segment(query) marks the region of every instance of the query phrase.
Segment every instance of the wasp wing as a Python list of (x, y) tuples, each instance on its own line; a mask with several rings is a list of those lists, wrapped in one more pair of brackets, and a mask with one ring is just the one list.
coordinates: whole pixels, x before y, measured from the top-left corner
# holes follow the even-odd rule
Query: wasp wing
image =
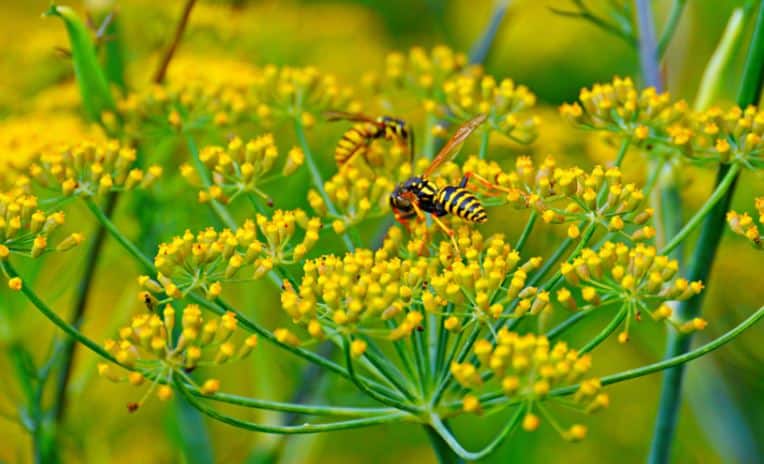
[(428, 177), (440, 167), (443, 163), (452, 159), (457, 154), (467, 137), (479, 127), (487, 118), (486, 114), (481, 114), (462, 124), (454, 133), (447, 143), (443, 147), (423, 174), (424, 177)]

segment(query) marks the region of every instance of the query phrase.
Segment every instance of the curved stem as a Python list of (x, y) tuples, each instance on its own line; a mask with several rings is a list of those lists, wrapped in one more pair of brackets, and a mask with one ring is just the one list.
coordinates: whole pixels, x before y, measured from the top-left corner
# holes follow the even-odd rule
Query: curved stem
[(32, 288), (28, 286), (25, 280), (21, 277), (7, 260), (0, 260), (0, 267), (9, 278), (17, 277), (21, 278), (22, 282), (21, 291), (26, 297), (38, 310), (44, 316), (65, 333), (97, 354), (106, 359), (114, 363), (124, 367), (115, 358), (96, 342), (86, 337), (74, 327), (59, 316), (39, 298)]
[(315, 405), (307, 405), (298, 403), (278, 402), (246, 397), (230, 394), (222, 393), (218, 393), (211, 395), (205, 395), (197, 390), (192, 390), (190, 393), (195, 396), (203, 397), (215, 401), (249, 408), (317, 416), (352, 417), (373, 417), (398, 412), (400, 410), (393, 408), (372, 408), (331, 406)]
[(578, 311), (559, 324), (548, 331), (545, 335), (547, 338), (551, 340), (557, 337), (591, 313), (593, 311)]
[(347, 338), (343, 338), (342, 342), (345, 360), (350, 380), (363, 392), (368, 396), (383, 404), (397, 409), (406, 411), (410, 413), (417, 414), (420, 412), (420, 408), (414, 406), (406, 403), (400, 402), (386, 396), (382, 395), (366, 385), (365, 381), (357, 377), (353, 365), (352, 356), (350, 350), (350, 343)]
[[(709, 353), (719, 348), (734, 339), (746, 330), (758, 322), (764, 315), (764, 305), (753, 314), (737, 326), (723, 335), (696, 349), (677, 356), (666, 359), (662, 361), (603, 377), (600, 380), (603, 386), (612, 384), (636, 378), (647, 375), (684, 364)], [(578, 384), (557, 389), (550, 392), (550, 396), (562, 396), (572, 394), (581, 386)]]
[(443, 439), (456, 454), (466, 460), (473, 461), (481, 459), (493, 452), (506, 438), (515, 428), (519, 424), (525, 410), (525, 407), (520, 407), (515, 413), (507, 422), (503, 428), (489, 444), (479, 451), (475, 452), (470, 452), (463, 447), (448, 429), (442, 421), (437, 415), (433, 415), (431, 419), (431, 424), (433, 428)]
[[(85, 266), (77, 290), (74, 311), (71, 319), (73, 328), (79, 329), (84, 319), (84, 314), (89, 302), (90, 291), (99, 257), (106, 235), (106, 229), (99, 223), (96, 228), (94, 237), (88, 248), (85, 259)], [(65, 415), (67, 400), (66, 395), (71, 376), (76, 345), (73, 339), (63, 340), (61, 356), (61, 365), (55, 388), (55, 397), (53, 409), (53, 413), (57, 421), (61, 421)], [(115, 192), (107, 196), (104, 212), (106, 217), (111, 217), (116, 206), (118, 196)]]
[(402, 422), (411, 416), (403, 412), (399, 412), (375, 416), (330, 423), (314, 424), (307, 423), (291, 426), (276, 426), (245, 421), (219, 412), (200, 401), (177, 376), (173, 376), (173, 383), (181, 394), (198, 410), (211, 418), (235, 427), (253, 431), (276, 434), (304, 434), (344, 430), (388, 423)]
[(144, 268), (148, 272), (153, 274), (157, 273), (151, 260), (142, 253), (135, 244), (124, 236), (114, 224), (95, 203), (91, 198), (86, 197), (84, 200), (88, 208), (101, 224), (119, 244), (135, 258)]
[(621, 324), (627, 315), (627, 307), (624, 305), (606, 327), (583, 347), (579, 350), (579, 354), (583, 354), (587, 353), (595, 348), (611, 335)]
[(187, 0), (183, 8), (180, 19), (177, 25), (172, 41), (170, 45), (163, 55), (159, 65), (152, 80), (155, 84), (161, 84), (164, 80), (169, 64), (173, 57), (182, 37), (190, 18), (191, 12), (197, 0)]
[(677, 235), (673, 237), (659, 253), (663, 255), (668, 254), (683, 242), (687, 237), (704, 219), (724, 196), (735, 182), (741, 166), (733, 163), (726, 171), (712, 194), (704, 204), (687, 223)]
[(657, 46), (659, 59), (663, 57), (673, 37), (677, 27), (687, 0), (674, 0), (665, 26), (661, 35)]

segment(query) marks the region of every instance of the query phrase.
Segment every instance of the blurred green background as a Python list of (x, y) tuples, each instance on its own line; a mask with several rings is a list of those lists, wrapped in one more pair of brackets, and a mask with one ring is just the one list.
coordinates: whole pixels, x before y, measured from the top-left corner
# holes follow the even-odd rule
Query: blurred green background
[[(495, 4), (488, 0), (332, 0), (218, 1), (199, 0), (176, 60), (199, 64), (201, 72), (218, 60), (238, 60), (256, 64), (314, 65), (338, 75), (343, 82), (357, 87), (364, 72), (382, 69), (387, 52), (443, 44), (466, 53), (487, 25)], [(555, 16), (548, 7), (567, 8), (571, 2), (561, 0), (515, 0), (511, 4), (484, 66), (497, 78), (510, 77), (538, 94), (543, 123), (539, 142), (528, 151), (542, 156), (551, 151), (562, 159), (589, 165), (614, 156), (565, 128), (556, 120), (555, 105), (576, 99), (580, 88), (616, 75), (636, 75), (638, 64), (635, 51), (622, 41), (583, 21)], [(48, 0), (1, 1), (0, 6), (0, 125), (0, 159), (13, 159), (25, 141), (14, 138), (14, 133), (29, 137), (49, 131), (65, 140), (78, 135), (77, 95), (69, 60), (55, 47), (67, 47), (65, 32), (59, 21), (39, 18)], [(680, 463), (760, 462), (764, 447), (764, 327), (759, 326), (691, 367), (673, 455)], [(123, 405), (138, 393), (130, 387), (109, 383), (94, 375), (95, 357), (82, 351), (77, 361), (63, 454), (68, 462), (198, 462), (181, 450), (179, 435), (186, 432), (173, 407), (153, 400), (136, 415), (128, 415)], [(609, 387), (612, 407), (587, 421), (590, 436), (580, 444), (566, 443), (548, 426), (532, 434), (516, 433), (486, 462), (643, 462), (648, 451), (660, 385), (660, 374)], [(282, 462), (352, 463), (435, 462), (421, 427), (396, 425), (287, 440)], [(763, 254), (753, 252), (743, 239), (726, 234), (709, 286), (704, 315), (712, 323), (695, 343), (719, 336), (764, 302)], [(704, 67), (721, 34), (731, 11), (745, 1), (689, 1), (666, 57), (665, 75), (671, 94), (692, 101)], [(115, 1), (125, 38), (129, 85), (136, 89), (145, 86), (172, 32), (183, 1)], [(102, 341), (135, 309), (136, 283), (124, 281), (125, 271), (135, 265), (111, 242), (98, 271), (95, 296), (83, 331)], [(301, 364), (266, 346), (255, 357), (219, 375), (236, 391), (277, 399), (289, 399)], [(54, 330), (16, 295), (0, 290), (0, 352), (19, 341), (43, 359)], [(623, 346), (610, 339), (595, 354), (595, 374), (606, 374), (653, 362), (662, 356), (665, 335), (661, 326), (648, 324), (633, 332), (633, 342)], [(208, 422), (216, 463), (242, 462), (274, 438)], [(57, 275), (81, 269), (83, 257), (46, 262), (38, 279), (40, 291), (53, 307), (69, 308), (71, 282)], [(31, 462), (29, 436), (13, 421), (0, 416), (0, 462)], [(465, 418), (454, 423), (457, 434), (470, 449), (489, 441), (499, 424), (495, 418)], [(283, 322), (276, 291), (264, 285), (242, 290), (241, 302), (256, 294), (263, 303), (257, 317), (271, 328)], [(693, 170), (685, 173), (683, 194), (689, 209), (704, 201), (714, 173)], [(15, 410), (20, 394), (5, 356), (0, 356), (0, 411), (4, 415)], [(764, 195), (762, 176), (745, 175), (733, 206), (750, 211), (753, 195)], [(725, 78), (721, 104), (734, 100), (743, 53)], [(654, 1), (658, 31), (664, 23), (671, 1)], [(730, 399), (741, 414), (734, 421), (719, 420), (719, 412), (729, 410), (722, 398)], [(347, 384), (333, 384), (324, 393), (331, 399), (354, 392)], [(560, 234), (550, 233), (531, 243), (530, 253), (538, 253)], [(518, 228), (509, 216), (493, 226), (510, 232)], [(595, 318), (577, 332), (592, 332), (604, 322)], [(626, 163), (633, 177), (641, 178), (643, 165)], [(74, 223), (68, 227), (91, 230), (93, 223)], [(588, 2), (595, 11), (612, 2)], [(165, 239), (180, 227), (169, 225)], [(82, 12), (83, 2), (72, 2)]]

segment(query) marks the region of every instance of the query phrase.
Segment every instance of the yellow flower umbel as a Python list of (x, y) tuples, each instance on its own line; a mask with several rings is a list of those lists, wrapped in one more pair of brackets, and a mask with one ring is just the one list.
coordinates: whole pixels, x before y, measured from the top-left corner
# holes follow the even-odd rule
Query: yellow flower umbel
[(673, 102), (667, 92), (659, 93), (652, 86), (638, 92), (631, 79), (615, 77), (611, 83), (595, 84), (591, 89), (583, 88), (579, 96), (580, 103), (564, 104), (560, 107), (560, 113), (574, 125), (589, 129), (607, 131), (631, 140), (635, 144), (653, 145), (657, 144), (670, 145), (670, 127), (681, 127), (689, 111), (687, 103), (682, 100)]
[[(38, 209), (38, 198), (27, 194), (17, 189), (4, 193), (0, 193), (0, 260), (8, 259), (12, 253), (33, 258), (37, 258), (52, 251), (66, 251), (78, 245), (85, 239), (81, 233), (74, 233), (56, 243), (51, 243), (51, 235), (64, 223), (65, 217), (62, 211), (50, 213)], [(16, 279), (15, 290), (20, 289), (20, 280)]]
[[(564, 438), (575, 441), (585, 437), (585, 426), (577, 424), (565, 429), (559, 426), (548, 410), (548, 405), (557, 401), (566, 401), (567, 406), (571, 406), (588, 413), (607, 407), (609, 403), (608, 395), (600, 392), (601, 384), (597, 379), (581, 380), (591, 368), (591, 356), (580, 354), (563, 342), (556, 342), (553, 346), (546, 337), (530, 334), (520, 335), (503, 327), (494, 338), (478, 340), (473, 347), (473, 361), (451, 362), (450, 373), (467, 393), (463, 399), (465, 413), (479, 411), (474, 404), (478, 399), (473, 393), (483, 388), (500, 389), (504, 396), (525, 405), (524, 430), (533, 432), (542, 422), (533, 411), (537, 411), (559, 431)], [(573, 403), (549, 396), (552, 389), (577, 383), (581, 384), (573, 398)]]
[[(677, 276), (678, 262), (665, 256), (659, 255), (654, 247), (639, 244), (631, 248), (622, 243), (607, 242), (598, 250), (584, 249), (579, 257), (570, 262), (562, 264), (560, 271), (567, 284), (556, 293), (556, 300), (569, 310), (592, 310), (598, 307), (614, 307), (619, 309), (626, 320), (625, 328), (618, 337), (620, 342), (628, 341), (628, 334), (631, 318), (640, 321), (643, 311), (657, 321), (665, 320), (681, 331), (686, 332), (703, 329), (706, 324), (701, 318), (682, 324), (674, 321), (669, 302), (686, 300), (700, 293), (704, 287), (700, 281), (692, 282)], [(579, 307), (577, 301), (583, 302), (583, 306)]]
[(84, 196), (88, 197), (102, 195), (110, 192), (130, 190), (138, 187), (145, 188), (151, 185), (162, 173), (162, 167), (155, 165), (144, 171), (135, 167), (136, 155), (134, 148), (123, 146), (114, 140), (103, 143), (86, 142), (43, 153), (28, 167), (29, 177), (42, 187), (59, 192), (64, 196)]
[(752, 105), (743, 110), (738, 107), (733, 107), (726, 112), (717, 107), (712, 108), (699, 114), (693, 115), (686, 127), (674, 128), (676, 135), (673, 140), (677, 145), (681, 146), (691, 159), (703, 162), (719, 162), (723, 163), (740, 162), (749, 167), (764, 168), (764, 158), (762, 154), (764, 131), (764, 113)]
[[(279, 153), (272, 134), (265, 134), (245, 143), (238, 137), (233, 138), (226, 147), (216, 146), (206, 146), (199, 155), (201, 161), (210, 171), (213, 185), (207, 190), (200, 191), (199, 200), (205, 202), (211, 198), (223, 202), (229, 202), (243, 194), (254, 194), (264, 199), (270, 204), (271, 200), (260, 188), (260, 186), (278, 177), (292, 174), (304, 161), (304, 155), (300, 149), (294, 147), (287, 155), (280, 173), (273, 173), (275, 164), (279, 161)], [(199, 175), (190, 164), (183, 164), (180, 171), (189, 181), (196, 182)]]
[(407, 55), (399, 52), (390, 53), (387, 57), (382, 88), (386, 90), (393, 88), (402, 88), (408, 90), (421, 97), (430, 100), (435, 99), (446, 81), (467, 68), (467, 56), (462, 53), (458, 53), (445, 46), (437, 46), (428, 51), (420, 47), (411, 48)]
[(334, 231), (338, 234), (344, 233), (348, 228), (356, 225), (366, 220), (389, 214), (389, 196), (395, 187), (393, 181), (386, 177), (369, 175), (369, 171), (350, 166), (342, 169), (324, 184), (324, 188), (329, 197), (336, 208), (337, 214), (330, 213), (318, 192), (311, 189), (308, 194), (308, 199), (311, 206), (316, 212), (330, 220)]
[(510, 79), (504, 79), (498, 83), (491, 75), (478, 75), (474, 73), (457, 76), (444, 83), (443, 88), (445, 94), (447, 109), (460, 120), (467, 120), (485, 113), (488, 117), (485, 130), (492, 129), (505, 135), (514, 141), (523, 144), (527, 144), (533, 141), (537, 135), (538, 118), (530, 114), (528, 110), (534, 106), (537, 97), (524, 86), (517, 85)]
[(436, 316), (449, 331), (458, 332), (475, 322), (483, 326), (502, 318), (515, 317), (514, 313), (505, 313), (506, 303), (518, 297), (525, 311), (536, 315), (548, 306), (548, 295), (524, 284), (527, 274), (539, 266), (541, 259), (534, 258), (519, 266), (520, 258), (499, 235), (485, 239), (476, 231), (463, 226), (457, 238), (465, 260), (461, 262), (455, 260), (449, 239), (438, 242), (437, 256), (425, 257), (400, 247), (400, 229), (391, 235), (379, 251), (360, 249), (341, 257), (327, 255), (315, 260), (308, 260), (303, 267), (305, 274), (297, 289), (288, 284), (282, 294), (282, 306), (295, 323), (305, 326), (310, 335), (317, 338), (330, 334), (363, 334), (373, 337), (396, 340), (408, 337), (421, 325), (426, 312)]
[(251, 102), (250, 91), (260, 77), (261, 71), (245, 62), (226, 60), (204, 60), (195, 55), (193, 59), (174, 58), (166, 84), (149, 86), (127, 96), (118, 103), (118, 110), (123, 120), (126, 131), (136, 138), (143, 139), (148, 135), (164, 135), (176, 133), (188, 125), (199, 125), (208, 122), (220, 127), (229, 127), (240, 122), (253, 120), (262, 126), (270, 123), (268, 107), (260, 108)]
[(598, 225), (611, 232), (617, 233), (636, 241), (654, 238), (655, 232), (653, 228), (644, 224), (653, 216), (652, 208), (644, 208), (645, 194), (633, 183), (623, 183), (620, 169), (595, 166), (589, 173), (577, 167), (567, 168), (557, 167), (555, 160), (548, 156), (538, 168), (529, 157), (517, 157), (514, 172), (504, 173), (496, 162), (490, 162), (472, 157), (465, 162), (463, 170), (475, 173), (494, 182), (507, 192), (503, 200), (517, 208), (533, 208), (544, 222), (554, 224), (568, 224), (568, 237), (578, 239), (581, 233), (578, 223), (586, 223)]
[[(159, 273), (155, 281), (148, 276), (142, 276), (138, 281), (144, 289), (154, 295), (178, 299), (195, 290), (201, 290), (210, 300), (218, 297), (222, 290), (221, 282), (239, 279), (241, 268), (254, 267), (253, 278), (260, 278), (279, 264), (288, 264), (302, 259), (317, 241), (321, 225), (319, 219), (309, 218), (300, 210), (288, 211), (277, 210), (271, 219), (258, 215), (255, 222), (248, 221), (234, 232), (226, 228), (219, 232), (210, 227), (195, 235), (189, 231), (160, 246), (154, 262)], [(298, 244), (293, 240), (298, 226), (306, 232)], [(258, 239), (258, 229), (264, 240)]]
[[(205, 318), (197, 305), (187, 305), (176, 319), (175, 309), (168, 305), (163, 310), (161, 315), (145, 313), (135, 316), (130, 323), (120, 329), (118, 339), (109, 339), (104, 344), (105, 348), (124, 368), (107, 363), (98, 364), (98, 371), (100, 375), (116, 382), (128, 382), (135, 386), (140, 386), (147, 380), (152, 381), (152, 385), (138, 403), (128, 403), (129, 412), (135, 412), (155, 389), (159, 398), (164, 401), (171, 397), (172, 391), (169, 386), (174, 375), (181, 375), (188, 383), (195, 384), (186, 374), (200, 367), (217, 366), (247, 357), (257, 345), (257, 337), (253, 335), (246, 337), (238, 335), (236, 317), (232, 312), (213, 318)], [(215, 394), (219, 388), (219, 380), (209, 379), (197, 388), (204, 394)], [(178, 319), (182, 324), (175, 330)]]
[[(764, 242), (764, 234), (755, 223), (754, 219), (747, 213), (740, 214), (734, 211), (727, 212), (727, 221), (730, 227), (733, 232), (746, 238), (756, 247), (761, 249)], [(758, 214), (758, 221), (759, 225), (764, 226), (764, 197), (760, 197), (755, 199), (755, 204)]]
[(268, 114), (272, 119), (281, 120), (297, 119), (304, 127), (312, 127), (318, 118), (323, 118), (323, 113), (328, 110), (338, 110), (359, 111), (359, 104), (353, 100), (353, 90), (349, 87), (341, 86), (334, 75), (322, 73), (315, 67), (294, 68), (290, 67), (278, 67), (274, 65), (266, 65), (258, 75), (249, 95), (250, 105), (258, 108), (258, 112)]

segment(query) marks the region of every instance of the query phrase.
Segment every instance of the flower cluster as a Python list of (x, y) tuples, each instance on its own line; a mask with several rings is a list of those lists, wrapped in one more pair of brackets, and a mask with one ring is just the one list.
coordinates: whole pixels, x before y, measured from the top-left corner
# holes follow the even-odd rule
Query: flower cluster
[(304, 127), (311, 127), (320, 116), (327, 110), (338, 110), (359, 111), (359, 105), (353, 98), (353, 90), (349, 87), (341, 86), (334, 75), (321, 73), (316, 67), (295, 68), (291, 67), (278, 67), (274, 65), (267, 65), (260, 72), (251, 91), (251, 104), (257, 106), (263, 113), (271, 115), (274, 119), (293, 120), (298, 119)]
[[(531, 333), (523, 335), (502, 328), (497, 334), (494, 342), (487, 339), (478, 340), (473, 347), (473, 361), (452, 362), (450, 372), (459, 384), (469, 392), (462, 400), (464, 412), (480, 413), (481, 409), (479, 398), (472, 393), (494, 379), (505, 397), (525, 403), (527, 408), (522, 427), (527, 431), (534, 431), (541, 422), (533, 410), (538, 410), (569, 440), (579, 440), (585, 438), (586, 426), (577, 424), (565, 429), (559, 428), (544, 404), (555, 400), (548, 396), (552, 388), (575, 384), (591, 369), (591, 356), (580, 354), (563, 342), (556, 342), (553, 346), (545, 336), (538, 336)], [(608, 394), (600, 392), (601, 386), (597, 379), (583, 380), (574, 396), (575, 406), (589, 413), (610, 405)]]
[[(516, 298), (520, 299), (518, 314), (542, 312), (549, 304), (549, 295), (525, 284), (528, 274), (539, 266), (541, 258), (534, 258), (520, 265), (520, 256), (498, 235), (486, 239), (478, 232), (462, 226), (457, 235), (459, 246), (465, 251), (463, 261), (455, 261), (449, 239), (441, 241), (438, 254), (428, 258), (412, 252), (409, 257), (399, 257), (401, 234), (397, 227), (379, 251), (360, 249), (341, 257), (329, 255), (305, 262), (303, 279), (297, 289), (287, 285), (282, 294), (282, 306), (294, 322), (306, 326), (311, 337), (322, 337), (326, 333), (362, 333), (374, 337), (380, 336), (395, 340), (409, 336), (422, 320), (423, 311), (441, 317), (443, 326), (454, 332), (460, 332), (465, 324), (475, 322), (486, 324), (509, 315), (505, 314), (505, 304)], [(454, 307), (447, 311), (448, 304)]]
[[(211, 60), (205, 63), (196, 58), (192, 61), (180, 59), (175, 60), (166, 84), (149, 86), (127, 96), (118, 103), (119, 116), (123, 119), (126, 131), (138, 137), (145, 137), (148, 127), (159, 135), (175, 132), (188, 125), (197, 125), (209, 120), (218, 126), (225, 127), (247, 120), (254, 120), (262, 124), (268, 124), (269, 110), (267, 106), (253, 105), (248, 95), (261, 71), (243, 62), (220, 60)], [(115, 121), (115, 115), (106, 114), (103, 119), (107, 127)]]
[(334, 231), (339, 234), (344, 233), (348, 228), (368, 219), (381, 216), (389, 212), (389, 203), (388, 198), (394, 187), (393, 182), (386, 177), (366, 175), (363, 170), (352, 166), (347, 166), (324, 183), (324, 190), (337, 210), (337, 214), (330, 213), (323, 199), (317, 191), (312, 188), (308, 193), (308, 200), (313, 210), (323, 217), (331, 218)]
[(764, 159), (762, 155), (764, 131), (764, 113), (752, 105), (744, 110), (738, 107), (733, 107), (726, 112), (717, 107), (692, 115), (685, 127), (676, 127), (670, 128), (673, 143), (683, 148), (685, 153), (692, 159), (700, 161), (709, 161), (725, 163), (740, 162), (749, 167), (764, 167)]
[[(752, 244), (758, 248), (762, 248), (764, 241), (764, 232), (760, 232), (759, 228), (755, 223), (753, 218), (747, 213), (740, 214), (734, 211), (727, 212), (727, 221), (732, 231), (737, 234), (745, 237), (752, 242)], [(764, 227), (764, 197), (760, 197), (755, 199), (755, 206), (759, 215), (758, 223)]]
[[(262, 185), (273, 179), (266, 176), (274, 170), (274, 165), (279, 158), (279, 153), (272, 134), (265, 134), (249, 141), (245, 144), (240, 138), (234, 137), (225, 147), (217, 146), (206, 146), (199, 154), (200, 161), (212, 172), (211, 180), (213, 185), (208, 189), (200, 191), (199, 198), (202, 203), (213, 199), (226, 203), (243, 194), (254, 194), (271, 202), (270, 198), (260, 189)], [(289, 152), (281, 170), (281, 175), (288, 176), (304, 163), (304, 153), (298, 148), (293, 148)], [(183, 176), (192, 183), (198, 184), (199, 173), (189, 164), (183, 164), (180, 169)]]
[[(257, 335), (252, 335), (237, 342), (236, 335), (238, 322), (234, 313), (226, 313), (219, 317), (205, 319), (197, 305), (187, 305), (180, 314), (181, 326), (177, 328), (179, 335), (175, 336), (176, 322), (176, 311), (169, 305), (163, 308), (162, 314), (144, 313), (133, 317), (130, 323), (119, 330), (119, 338), (106, 340), (104, 347), (124, 369), (109, 363), (99, 363), (98, 368), (99, 375), (116, 382), (128, 382), (135, 386), (142, 386), (147, 379), (154, 381), (140, 402), (128, 403), (128, 410), (132, 412), (138, 409), (158, 384), (157, 395), (162, 401), (172, 397), (171, 380), (173, 375), (178, 374), (191, 381), (185, 374), (199, 367), (219, 365), (247, 357), (257, 345)], [(204, 394), (213, 394), (219, 390), (220, 384), (217, 379), (208, 379), (198, 389)]]
[(103, 143), (82, 142), (78, 144), (42, 153), (29, 166), (27, 171), (30, 178), (45, 189), (59, 192), (64, 196), (95, 196), (117, 191), (121, 191), (148, 187), (162, 175), (162, 168), (155, 164), (145, 171), (135, 167), (136, 154), (134, 149), (122, 145), (114, 140)]
[(596, 165), (589, 173), (577, 167), (560, 169), (553, 158), (548, 157), (537, 168), (529, 157), (517, 157), (514, 171), (504, 173), (497, 163), (471, 157), (463, 164), (462, 171), (476, 174), (496, 184), (493, 194), (504, 192), (505, 201), (517, 208), (533, 208), (546, 223), (559, 224), (568, 223), (568, 236), (577, 240), (581, 234), (579, 223), (598, 224), (609, 231), (626, 235), (632, 240), (645, 240), (655, 236), (654, 228), (645, 225), (654, 212), (651, 208), (644, 208), (645, 198), (644, 193), (632, 183), (623, 183), (621, 170), (615, 167), (606, 169)]
[[(656, 320), (666, 320), (682, 332), (689, 332), (705, 328), (706, 322), (699, 317), (683, 324), (672, 320), (672, 309), (668, 302), (685, 300), (699, 294), (704, 288), (701, 281), (689, 282), (683, 278), (677, 276), (679, 266), (677, 261), (658, 254), (654, 247), (641, 244), (631, 247), (621, 243), (606, 242), (599, 250), (584, 249), (579, 257), (570, 262), (562, 263), (560, 271), (568, 285), (556, 291), (556, 299), (560, 304), (570, 310), (589, 310), (599, 307), (615, 306), (621, 308), (626, 319), (625, 330), (619, 334), (619, 341), (624, 342), (628, 340), (629, 321), (633, 319), (640, 320), (643, 311)], [(577, 300), (584, 303), (583, 307), (578, 306)]]
[[(6, 260), (12, 253), (36, 258), (51, 251), (66, 251), (78, 245), (85, 239), (81, 233), (73, 233), (52, 247), (49, 242), (49, 236), (65, 222), (65, 216), (62, 211), (47, 213), (38, 208), (38, 198), (16, 189), (5, 193), (0, 193), (0, 260)], [(12, 278), (9, 282), (9, 288), (20, 291), (22, 283), (20, 279)]]
[(591, 89), (583, 88), (579, 96), (580, 103), (563, 104), (560, 109), (561, 114), (573, 124), (584, 128), (611, 132), (630, 139), (636, 143), (644, 142), (651, 144), (660, 143), (669, 144), (668, 130), (672, 127), (682, 127), (689, 111), (687, 103), (682, 100), (673, 102), (668, 92), (658, 93), (655, 88), (651, 87), (638, 91), (630, 78), (622, 79), (616, 76), (611, 83), (595, 84)]
[[(392, 53), (387, 56), (384, 76), (383, 87), (403, 88), (411, 91), (425, 98), (434, 99), (445, 82), (456, 74), (474, 69), (467, 67), (467, 58), (465, 54), (455, 52), (446, 46), (437, 46), (428, 52), (420, 47), (411, 48), (407, 55), (399, 52)], [(370, 75), (365, 80), (373, 83), (377, 80)]]
[(531, 142), (536, 138), (539, 118), (530, 114), (528, 110), (534, 106), (537, 97), (524, 86), (517, 85), (510, 79), (504, 79), (497, 83), (496, 79), (489, 75), (477, 76), (473, 74), (458, 75), (443, 84), (446, 103), (446, 109), (460, 120), (467, 120), (485, 113), (488, 117), (486, 126), (507, 136), (518, 143), (527, 144)]
[[(301, 210), (287, 211), (276, 210), (270, 219), (258, 214), (255, 222), (247, 221), (236, 232), (226, 229), (219, 232), (210, 227), (195, 235), (189, 231), (167, 243), (161, 244), (154, 261), (158, 274), (155, 280), (148, 276), (140, 276), (139, 283), (148, 293), (147, 302), (158, 296), (165, 295), (169, 298), (178, 299), (195, 290), (202, 290), (209, 299), (217, 298), (222, 292), (222, 282), (236, 278), (243, 267), (254, 266), (253, 278), (259, 278), (280, 264), (290, 263), (302, 259), (317, 241), (321, 224), (318, 219), (310, 218)], [(305, 230), (302, 241), (295, 244), (293, 240), (298, 226)], [(258, 239), (258, 229), (263, 239)]]

